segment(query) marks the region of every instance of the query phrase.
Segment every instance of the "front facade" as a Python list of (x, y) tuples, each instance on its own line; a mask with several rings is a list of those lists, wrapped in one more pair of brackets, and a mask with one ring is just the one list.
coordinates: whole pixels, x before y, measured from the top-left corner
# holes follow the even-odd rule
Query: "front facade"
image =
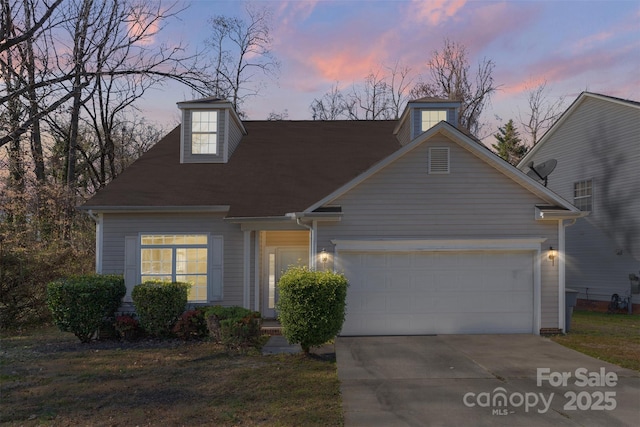
[[(132, 286), (152, 278), (191, 282), (190, 303), (239, 305), (259, 311), (267, 318), (276, 317), (277, 283), (282, 272), (293, 264), (343, 272), (348, 278), (347, 315), (342, 335), (380, 335), (462, 333), (533, 333), (564, 329), (564, 231), (567, 223), (584, 215), (571, 204), (504, 161), (446, 121), (455, 119), (455, 104), (426, 99), (411, 102), (398, 122), (240, 122), (224, 101), (182, 103), (183, 125), (172, 132), (83, 207), (97, 220), (97, 272), (124, 274), (128, 290), (124, 303), (129, 305)], [(224, 116), (227, 130), (200, 136), (214, 125), (193, 127), (185, 118), (208, 109), (217, 110), (217, 124)]]
[(614, 292), (624, 297), (630, 293), (630, 275), (640, 275), (640, 103), (586, 92), (581, 94), (562, 116), (520, 163), (518, 167), (526, 172), (532, 162), (536, 165), (551, 159), (557, 160), (557, 166), (547, 179), (549, 188), (582, 210), (590, 213), (586, 218), (567, 228), (566, 267), (566, 286), (579, 291), (579, 297), (590, 300), (609, 301)]

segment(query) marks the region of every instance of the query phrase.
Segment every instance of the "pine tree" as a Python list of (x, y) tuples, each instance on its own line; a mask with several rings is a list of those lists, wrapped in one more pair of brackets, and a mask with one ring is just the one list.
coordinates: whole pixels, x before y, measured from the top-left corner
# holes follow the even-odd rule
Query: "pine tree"
[(494, 135), (498, 143), (492, 145), (494, 149), (499, 156), (513, 165), (516, 165), (524, 156), (529, 149), (523, 144), (518, 132), (512, 120), (509, 120), (505, 126), (499, 128), (499, 132)]

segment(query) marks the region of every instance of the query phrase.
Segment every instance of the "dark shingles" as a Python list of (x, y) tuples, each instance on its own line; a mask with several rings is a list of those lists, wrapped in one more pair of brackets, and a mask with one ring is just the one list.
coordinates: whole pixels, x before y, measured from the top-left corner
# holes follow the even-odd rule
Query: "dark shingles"
[(180, 129), (176, 128), (105, 188), (99, 192), (85, 204), (83, 208), (120, 207), (201, 206), (230, 205), (229, 217), (278, 216), (305, 209), (337, 189), (398, 149), (400, 145), (392, 133), (396, 121), (247, 121), (243, 124), (248, 131), (227, 164), (179, 164)]

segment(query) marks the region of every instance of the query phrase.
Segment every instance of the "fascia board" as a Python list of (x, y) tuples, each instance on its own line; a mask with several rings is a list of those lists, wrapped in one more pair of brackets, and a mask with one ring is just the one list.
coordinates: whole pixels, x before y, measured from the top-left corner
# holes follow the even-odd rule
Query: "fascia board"
[(88, 210), (98, 213), (179, 213), (193, 213), (197, 212), (212, 213), (224, 213), (229, 211), (230, 205), (201, 206), (90, 206), (85, 205), (76, 207), (79, 210)]
[(589, 94), (584, 92), (579, 95), (567, 109), (545, 133), (536, 144), (521, 160), (516, 167), (522, 170), (530, 161), (530, 160), (546, 142), (568, 118)]
[(336, 251), (340, 252), (347, 251), (457, 251), (466, 250), (464, 251), (509, 250), (535, 251), (540, 249), (540, 245), (548, 239), (545, 237), (530, 237), (525, 238), (483, 239), (334, 239), (330, 242), (335, 245)]
[(441, 130), (447, 123), (443, 121), (433, 127), (420, 135), (411, 142), (390, 155), (347, 183), (342, 186), (324, 198), (314, 204), (303, 211), (305, 214), (309, 213), (344, 194), (376, 173), (414, 149), (422, 143)]
[(305, 210), (305, 213), (310, 212), (334, 200), (355, 187), (382, 169), (408, 153), (436, 134), (441, 133), (471, 152), (484, 161), (495, 168), (547, 202), (555, 204), (571, 212), (580, 212), (573, 205), (531, 178), (518, 169), (505, 162), (492, 152), (461, 132), (449, 123), (442, 121), (427, 131), (418, 136), (414, 140), (341, 187)]
[(441, 122), (448, 127), (442, 132), (453, 140), (457, 142), (463, 147), (475, 154), (486, 162), (530, 191), (548, 202), (559, 206), (571, 212), (581, 212), (567, 201), (540, 183), (534, 180), (522, 171), (508, 163), (489, 150), (479, 144), (450, 125), (445, 122)]
[(517, 167), (521, 170), (526, 167), (530, 160), (546, 142), (562, 125), (566, 121), (585, 99), (592, 98), (617, 104), (623, 106), (640, 109), (640, 105), (634, 104), (621, 99), (612, 98), (607, 96), (588, 92), (582, 92), (567, 109), (561, 116), (541, 138), (538, 142), (523, 158), (518, 164)]

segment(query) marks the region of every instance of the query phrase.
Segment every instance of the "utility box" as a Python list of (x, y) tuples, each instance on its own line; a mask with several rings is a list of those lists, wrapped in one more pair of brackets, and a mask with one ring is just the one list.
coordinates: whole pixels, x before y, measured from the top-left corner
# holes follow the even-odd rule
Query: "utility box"
[(573, 289), (565, 288), (565, 328), (564, 332), (567, 333), (570, 331), (571, 321), (573, 310), (577, 303), (578, 291)]

